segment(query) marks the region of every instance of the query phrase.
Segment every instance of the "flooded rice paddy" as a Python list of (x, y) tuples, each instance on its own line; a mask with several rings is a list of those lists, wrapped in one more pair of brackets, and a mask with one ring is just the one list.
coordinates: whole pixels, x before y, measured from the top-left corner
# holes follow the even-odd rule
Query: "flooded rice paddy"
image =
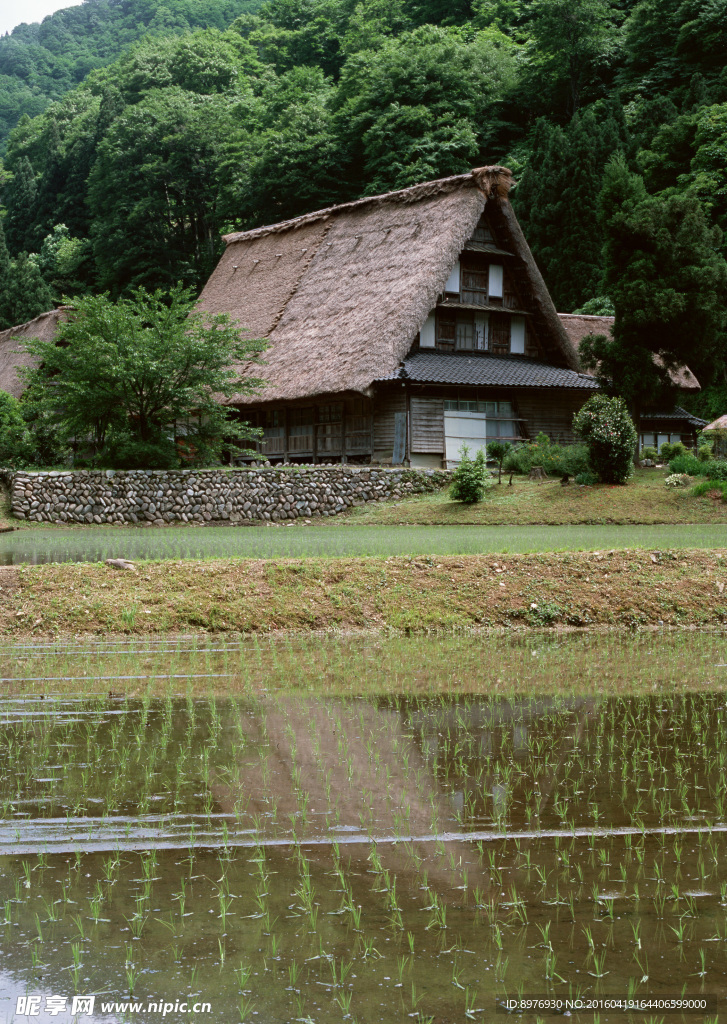
[[(19, 1020), (17, 999), (39, 999), (38, 1021), (69, 1020), (74, 997), (95, 995), (94, 1015), (107, 1021), (205, 1020), (275, 1022), (487, 1022), (516, 997), (709, 1000), (709, 1010), (683, 1015), (686, 1021), (716, 1021), (727, 994), (727, 708), (727, 638), (683, 634), (629, 638), (447, 637), (226, 645), (219, 642), (20, 646), (0, 652), (0, 1020)], [(682, 1013), (600, 1011), (572, 1015), (584, 1020), (681, 1020)], [(174, 1003), (210, 1004), (212, 1010), (183, 1013)], [(528, 1010), (518, 1020), (554, 1019)]]
[(574, 526), (360, 526), (344, 524), (316, 525), (289, 525), (226, 528), (174, 528), (158, 529), (99, 527), (21, 529), (0, 535), (0, 565), (54, 562), (95, 562), (118, 556), (133, 559), (328, 557), (414, 555), (430, 554), (445, 555), (638, 548), (704, 548), (727, 547), (727, 524), (634, 526), (612, 525)]

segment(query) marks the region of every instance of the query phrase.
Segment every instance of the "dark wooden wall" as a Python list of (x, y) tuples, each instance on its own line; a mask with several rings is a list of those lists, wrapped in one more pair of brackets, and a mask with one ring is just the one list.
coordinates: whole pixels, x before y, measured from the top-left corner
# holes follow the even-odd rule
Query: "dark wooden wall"
[(410, 399), (410, 451), (416, 453), (435, 453), (442, 454), (444, 450), (444, 425), (443, 398), (439, 396), (426, 396), (412, 395)]

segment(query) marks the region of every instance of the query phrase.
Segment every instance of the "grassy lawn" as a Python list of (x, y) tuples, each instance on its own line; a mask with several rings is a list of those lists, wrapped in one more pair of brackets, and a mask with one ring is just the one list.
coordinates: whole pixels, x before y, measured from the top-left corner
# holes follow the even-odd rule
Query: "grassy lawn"
[(727, 548), (727, 524), (575, 525), (490, 526), (482, 525), (388, 525), (336, 523), (332, 526), (314, 525), (296, 529), (274, 524), (252, 529), (153, 529), (92, 527), (74, 530), (52, 529), (14, 532), (0, 536), (0, 564), (40, 564), (44, 562), (102, 562), (109, 558), (123, 557), (135, 561), (182, 560), (326, 558), (452, 556), (511, 553), (645, 548), (650, 550)]
[(138, 572), (120, 572), (102, 564), (54, 564), (2, 570), (3, 601), (0, 607), (0, 634), (6, 638), (121, 633), (140, 635), (211, 632), (240, 634), (331, 629), (418, 632), (457, 628), (630, 627), (721, 627), (727, 620), (727, 559), (721, 551), (693, 550), (668, 552), (624, 551), (446, 557), (268, 560), (169, 561), (140, 563)]
[(358, 507), (338, 518), (336, 522), (391, 524), (477, 524), (485, 525), (530, 524), (674, 524), (727, 522), (727, 505), (708, 497), (693, 497), (689, 489), (667, 488), (664, 483), (668, 470), (638, 469), (627, 486), (596, 485), (591, 488), (572, 484), (563, 488), (558, 480), (549, 480), (540, 484), (516, 477), (510, 487), (505, 476), (502, 484), (491, 489), (481, 503), (469, 507), (450, 500), (447, 491), (414, 497), (406, 501)]

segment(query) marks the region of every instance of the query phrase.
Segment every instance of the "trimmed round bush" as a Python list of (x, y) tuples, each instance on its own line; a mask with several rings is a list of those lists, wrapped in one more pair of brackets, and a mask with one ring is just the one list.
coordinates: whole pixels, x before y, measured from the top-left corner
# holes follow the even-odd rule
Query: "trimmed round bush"
[(575, 432), (582, 438), (588, 449), (590, 467), (603, 483), (624, 484), (632, 475), (634, 467), (633, 462), (637, 441), (637, 432), (623, 400), (602, 395), (595, 395), (588, 400), (574, 418), (573, 424)]
[(641, 454), (641, 458), (645, 460), (650, 460), (655, 462), (658, 457), (658, 453), (656, 448), (652, 446), (647, 446), (642, 449)]

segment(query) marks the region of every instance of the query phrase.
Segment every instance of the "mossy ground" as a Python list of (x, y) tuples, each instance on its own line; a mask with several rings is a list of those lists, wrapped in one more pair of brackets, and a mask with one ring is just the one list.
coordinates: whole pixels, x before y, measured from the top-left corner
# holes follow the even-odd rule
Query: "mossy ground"
[(4, 637), (125, 634), (135, 636), (188, 633), (253, 634), (292, 631), (367, 629), (411, 633), (472, 627), (510, 629), (584, 627), (631, 628), (665, 626), (712, 628), (727, 624), (727, 552), (704, 550), (661, 552), (626, 551), (412, 558), (405, 557), (317, 559), (172, 561), (139, 563), (137, 572), (119, 571), (102, 564), (53, 564), (3, 570), (0, 632)]
[(432, 494), (417, 496), (405, 501), (360, 507), (335, 520), (372, 524), (478, 524), (482, 525), (577, 524), (674, 524), (727, 522), (727, 503), (712, 496), (693, 497), (690, 488), (670, 488), (665, 486), (666, 469), (638, 469), (630, 482), (624, 486), (597, 485), (585, 487), (573, 484), (563, 487), (558, 480), (549, 479), (542, 483), (533, 482), (521, 477), (514, 477), (511, 487), (505, 475), (501, 484), (490, 488), (482, 502), (471, 506), (451, 501), (446, 490)]

